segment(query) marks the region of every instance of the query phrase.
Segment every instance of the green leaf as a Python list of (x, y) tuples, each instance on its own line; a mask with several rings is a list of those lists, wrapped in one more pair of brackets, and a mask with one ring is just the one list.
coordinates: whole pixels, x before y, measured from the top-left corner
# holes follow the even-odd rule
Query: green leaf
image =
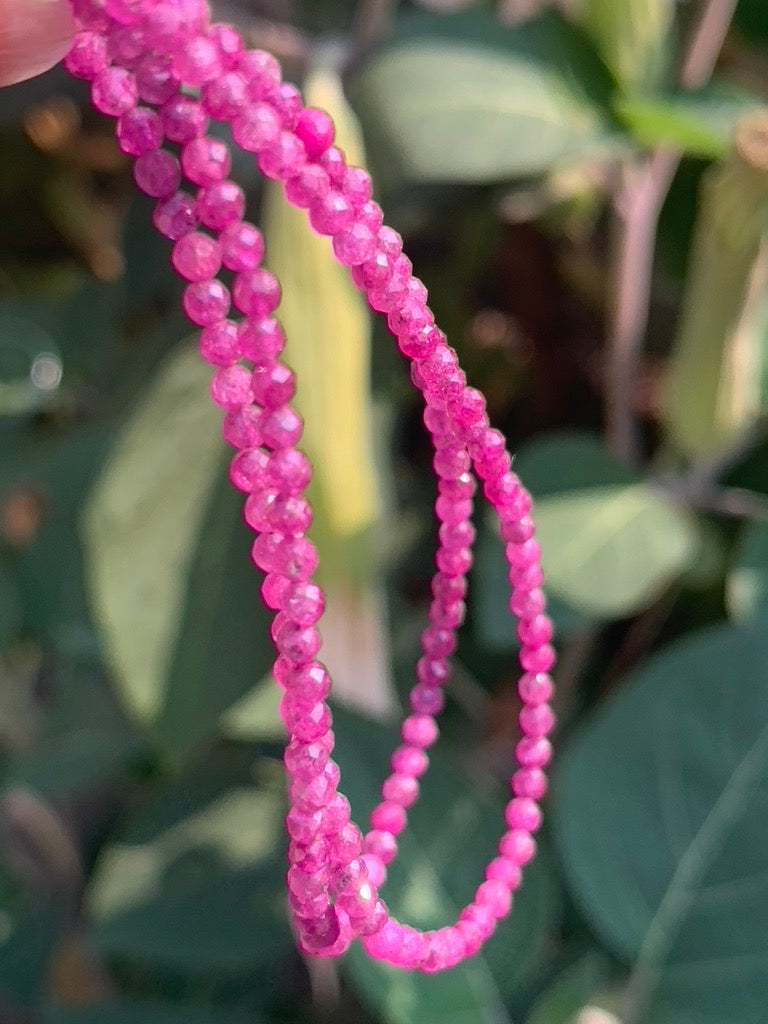
[[(389, 868), (388, 879), (382, 895), (397, 919), (427, 929), (454, 922), (462, 906), (471, 900), (487, 860), (493, 857), (498, 836), (503, 826), (503, 801), (484, 779), (439, 750), (431, 758), (431, 773), (423, 780), (422, 799), (409, 815), (409, 827), (399, 838), (400, 855)], [(507, 1020), (503, 1001), (529, 977), (541, 953), (554, 906), (545, 866), (540, 862), (530, 866), (510, 917), (501, 924), (480, 955), (443, 975), (429, 976), (399, 971), (371, 961), (354, 946), (343, 966), (353, 984), (386, 1024), (445, 1024), (482, 1024)], [(378, 801), (380, 784), (386, 773), (389, 754), (398, 741), (397, 733), (338, 709), (333, 710), (338, 755), (345, 787), (358, 820)]]
[(599, 707), (564, 750), (555, 780), (552, 820), (568, 883), (588, 920), (610, 950), (634, 968), (626, 990), (626, 1018), (656, 1024), (763, 1024), (768, 996), (768, 913), (766, 909), (768, 838), (764, 825), (768, 773), (768, 632), (765, 620), (740, 628), (722, 626), (701, 632), (663, 650), (630, 676), (612, 701)]
[(264, 612), (258, 598), (258, 578), (248, 564), (248, 533), (240, 522), (239, 497), (226, 485), (213, 490), (220, 476), (223, 451), (217, 413), (207, 397), (209, 370), (187, 345), (166, 362), (128, 424), (94, 492), (83, 521), (91, 597), (123, 699), (135, 718), (155, 726), (165, 753), (177, 762), (215, 731), (219, 713), (244, 693), (266, 670), (269, 664)]
[(162, 808), (152, 807), (150, 821), (139, 820), (101, 855), (88, 894), (88, 905), (93, 922), (92, 941), (101, 952), (123, 960), (194, 975), (226, 974), (264, 969), (292, 943), (284, 906), (283, 799), (277, 787), (260, 789), (241, 785), (228, 789), (179, 820), (179, 793), (172, 791), (165, 828)]
[(121, 1000), (100, 1006), (72, 1009), (52, 1009), (45, 1015), (45, 1024), (258, 1024), (251, 1014), (247, 1017), (212, 1011), (186, 1004), (171, 1004), (136, 1000)]
[(732, 617), (738, 619), (749, 619), (768, 613), (768, 522), (755, 522), (747, 525), (742, 532), (734, 560), (726, 581), (726, 592), (728, 609)]
[(374, 159), (384, 177), (433, 182), (448, 181), (477, 183), (539, 173), (615, 145), (616, 132), (606, 105), (612, 88), (611, 79), (583, 36), (553, 13), (514, 27), (500, 25), (491, 12), (477, 11), (448, 16), (426, 15), (404, 19), (389, 44), (370, 59), (353, 82), (351, 96), (366, 133)]
[[(509, 609), (509, 599), (511, 591), (508, 575), (509, 568), (504, 555), (504, 545), (494, 528), (489, 524), (480, 531), (476, 542), (475, 557), (470, 592), (472, 626), (481, 646), (496, 652), (516, 650), (519, 646), (516, 633), (516, 621)], [(554, 624), (556, 636), (561, 638), (569, 633), (588, 627), (593, 620), (580, 609), (575, 608), (554, 594), (548, 594), (547, 611)]]
[(721, 450), (751, 428), (764, 407), (763, 384), (768, 363), (768, 234), (768, 177), (760, 166), (759, 147), (764, 129), (765, 115), (746, 122), (740, 137), (743, 151), (727, 162), (710, 168), (702, 180), (699, 206), (678, 333), (670, 354), (663, 391), (663, 418), (672, 441), (686, 455), (693, 458)]
[(129, 710), (142, 721), (153, 721), (163, 703), (163, 684), (169, 670), (183, 611), (187, 574), (193, 559), (197, 535), (211, 489), (220, 468), (223, 451), (217, 413), (206, 395), (210, 372), (190, 346), (185, 346), (170, 358), (151, 383), (117, 445), (93, 493), (83, 519), (83, 535), (92, 602), (122, 696)]
[(526, 1024), (572, 1024), (578, 1012), (587, 1005), (595, 994), (608, 981), (609, 971), (609, 963), (604, 955), (595, 951), (586, 954), (561, 972), (536, 1002), (532, 1011), (526, 1020)]
[(248, 556), (253, 539), (242, 518), (242, 497), (225, 479), (217, 488), (207, 511), (187, 579), (187, 594), (165, 688), (165, 698), (156, 723), (156, 730), (163, 751), (174, 763), (180, 764), (203, 742), (217, 731), (219, 716), (252, 688), (254, 683), (269, 671), (274, 655), (268, 632), (269, 615), (259, 595), (260, 578)]
[(689, 155), (706, 159), (720, 159), (729, 153), (733, 146), (736, 123), (741, 116), (760, 107), (760, 98), (721, 83), (713, 83), (700, 91), (662, 96), (624, 96), (617, 99), (615, 109), (618, 116), (641, 144), (650, 148), (669, 146), (682, 151)]
[(587, 616), (607, 618), (629, 615), (648, 605), (663, 587), (682, 572), (696, 550), (696, 535), (692, 523), (629, 471), (615, 463), (595, 437), (575, 434), (549, 437), (533, 443), (520, 453), (515, 468), (536, 498), (534, 514), (548, 590)]
[(586, 0), (584, 8), (584, 23), (605, 62), (622, 86), (628, 89), (649, 89), (657, 87), (665, 76), (669, 62), (675, 14), (674, 5), (668, 0), (622, 0), (621, 4), (612, 0)]

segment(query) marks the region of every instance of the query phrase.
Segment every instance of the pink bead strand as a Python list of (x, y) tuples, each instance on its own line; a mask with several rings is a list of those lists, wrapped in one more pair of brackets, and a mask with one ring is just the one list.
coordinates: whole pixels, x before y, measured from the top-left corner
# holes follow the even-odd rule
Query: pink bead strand
[[(448, 968), (476, 952), (508, 910), (523, 867), (534, 854), (550, 749), (552, 628), (546, 616), (528, 495), (512, 472), (503, 437), (489, 425), (481, 395), (469, 388), (426, 303), (426, 288), (413, 276), (398, 235), (384, 226), (365, 171), (349, 167), (333, 144), (333, 124), (325, 112), (303, 108), (298, 90), (282, 82), (279, 64), (267, 53), (246, 50), (230, 26), (210, 26), (207, 6), (199, 0), (106, 0), (105, 13), (95, 13), (86, 0), (74, 0), (82, 28), (65, 63), (72, 74), (91, 81), (94, 106), (118, 120), (118, 145), (135, 159), (134, 175), (138, 188), (160, 200), (154, 217), (156, 228), (174, 242), (173, 265), (187, 284), (182, 302), (189, 318), (201, 328), (200, 354), (216, 368), (210, 395), (225, 411), (224, 436), (238, 451), (231, 468), (232, 483), (247, 494), (244, 515), (256, 533), (252, 559), (264, 571), (263, 598), (277, 612), (271, 631), (278, 653), (273, 675), (285, 692), (280, 707), (290, 738), (284, 757), (289, 777), (289, 902), (300, 945), (313, 955), (336, 956), (358, 935), (371, 955), (405, 968), (433, 972)], [(264, 249), (258, 229), (243, 220), (243, 191), (227, 178), (231, 161), (226, 144), (204, 136), (208, 117), (231, 122), (236, 143), (253, 153), (263, 174), (283, 183), (288, 201), (307, 210), (312, 228), (331, 237), (333, 251), (375, 311), (384, 312), (400, 349), (412, 362), (412, 378), (425, 397), (425, 421), (433, 440), (439, 488), (435, 509), (441, 523), (430, 614), (402, 738), (365, 839), (349, 819), (349, 804), (339, 793), (327, 697), (331, 682), (318, 657), (324, 596), (312, 579), (318, 556), (306, 535), (312, 512), (302, 496), (311, 472), (298, 448), (302, 421), (291, 408), (293, 373), (278, 360), (285, 339), (271, 315), (279, 300), (279, 284), (260, 264)], [(425, 751), (438, 737), (436, 721), (460, 622), (474, 534), (470, 521), (474, 485), (473, 470), (499, 519), (511, 583), (510, 611), (519, 618), (521, 735), (505, 818), (508, 827), (473, 899), (454, 925), (425, 934), (390, 919), (378, 893), (428, 762)], [(234, 273), (232, 292), (216, 276), (221, 266)], [(182, 175), (195, 186), (196, 196), (177, 191)], [(180, 157), (162, 147), (163, 138), (180, 147)], [(233, 301), (238, 319), (228, 316)]]

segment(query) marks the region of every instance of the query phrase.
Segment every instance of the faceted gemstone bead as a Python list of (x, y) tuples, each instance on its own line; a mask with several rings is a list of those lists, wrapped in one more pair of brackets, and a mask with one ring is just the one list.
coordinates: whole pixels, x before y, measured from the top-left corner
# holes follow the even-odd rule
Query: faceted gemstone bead
[(518, 691), (522, 699), (529, 704), (542, 704), (550, 699), (554, 690), (551, 678), (545, 673), (525, 673), (520, 679), (518, 685)]
[(163, 130), (160, 118), (153, 110), (145, 107), (133, 107), (120, 116), (117, 122), (116, 131), (119, 148), (128, 155), (138, 156), (156, 149), (160, 146), (163, 136)]
[(91, 92), (91, 99), (96, 109), (107, 115), (115, 117), (120, 116), (136, 104), (138, 97), (135, 77), (131, 71), (117, 67), (107, 67), (100, 71), (92, 81)]
[(520, 829), (530, 832), (537, 831), (541, 824), (541, 813), (537, 804), (531, 798), (516, 797), (507, 804), (505, 811), (505, 819), (510, 829)]
[(133, 70), (146, 51), (146, 34), (144, 29), (140, 24), (115, 28), (110, 34), (107, 40), (107, 49), (109, 61)]
[(263, 449), (255, 447), (240, 451), (232, 460), (229, 473), (230, 479), (234, 486), (242, 492), (249, 493), (264, 486), (266, 479), (269, 456)]
[(303, 105), (300, 91), (292, 83), (282, 83), (274, 94), (270, 96), (270, 101), (280, 116), (281, 126), (288, 131), (293, 130), (301, 113)]
[(212, 230), (219, 231), (232, 222), (240, 223), (245, 209), (245, 194), (241, 188), (229, 180), (225, 180), (200, 189), (197, 195), (196, 204), (196, 212), (200, 223)]
[(185, 313), (192, 322), (202, 327), (211, 325), (226, 317), (230, 304), (229, 290), (217, 279), (213, 280), (189, 284), (185, 290), (182, 300)]
[(200, 92), (201, 102), (207, 113), (216, 120), (224, 121), (229, 120), (238, 115), (243, 105), (247, 100), (247, 85), (244, 77), (236, 71), (230, 71), (203, 84)]
[(306, 457), (298, 450), (289, 447), (275, 452), (270, 458), (268, 468), (269, 481), (282, 493), (289, 494), (297, 494), (305, 489), (311, 478), (311, 467)]
[(231, 166), (231, 159), (227, 146), (219, 140), (207, 137), (200, 137), (192, 140), (184, 146), (181, 152), (181, 163), (184, 173), (189, 180), (199, 185), (209, 185), (222, 180), (228, 176)]
[(330, 190), (330, 180), (326, 171), (316, 163), (308, 163), (301, 167), (298, 173), (287, 180), (285, 186), (286, 199), (294, 205), (304, 208), (308, 208), (322, 199)]
[(290, 495), (279, 495), (272, 506), (268, 516), (271, 529), (277, 530), (289, 537), (298, 539), (304, 535), (312, 524), (312, 510), (307, 501), (302, 497)]
[(230, 270), (237, 272), (254, 269), (259, 266), (264, 254), (264, 244), (262, 236), (258, 229), (253, 224), (237, 219), (233, 219), (224, 226), (219, 238), (222, 251), (222, 263)]
[(444, 685), (447, 681), (450, 673), (449, 666), (446, 660), (439, 658), (434, 658), (423, 656), (417, 661), (416, 668), (416, 675), (418, 680), (423, 684), (429, 687), (436, 687)]
[[(303, 626), (313, 625), (321, 616), (324, 606), (324, 596), (322, 591), (316, 584), (305, 581), (293, 582), (286, 595), (284, 610), (287, 618), (296, 625)], [(327, 695), (328, 689), (318, 697), (318, 700)], [(301, 685), (306, 689), (308, 684), (303, 682), (298, 685)], [(324, 681), (328, 679), (327, 674), (323, 671)], [(330, 684), (328, 680), (328, 688)]]
[(144, 193), (154, 198), (163, 199), (168, 198), (174, 194), (180, 184), (180, 171), (178, 161), (175, 156), (168, 152), (161, 149), (143, 154), (136, 159), (134, 166), (134, 178), (137, 185)]
[(291, 407), (285, 406), (270, 413), (264, 420), (262, 424), (264, 444), (274, 450), (295, 446), (301, 435), (302, 429), (302, 423), (300, 418)]
[(341, 186), (343, 182), (347, 167), (346, 161), (343, 154), (338, 148), (331, 146), (322, 153), (318, 160), (318, 162), (328, 174), (332, 185), (337, 186)]
[(289, 402), (295, 393), (295, 380), (292, 371), (282, 363), (276, 362), (271, 364), (259, 365), (255, 367), (252, 378), (254, 399), (258, 404), (266, 408), (276, 408)]
[(285, 345), (285, 336), (279, 323), (270, 317), (248, 317), (240, 323), (240, 343), (243, 356), (257, 365), (268, 365), (280, 355)]
[[(284, 762), (289, 773), (295, 778), (310, 778), (323, 771), (329, 757), (329, 748), (327, 743), (323, 742), (323, 737), (328, 733), (309, 743), (294, 739), (286, 748), (284, 755)], [(316, 833), (309, 837), (310, 842), (316, 838)]]
[(386, 880), (387, 871), (381, 859), (375, 854), (368, 852), (364, 852), (361, 858), (365, 864), (368, 872), (368, 877), (372, 885), (378, 888), (382, 886)]
[(411, 692), (409, 698), (410, 707), (417, 714), (436, 715), (441, 711), (444, 705), (444, 695), (441, 689), (420, 684), (414, 687)]
[(512, 859), (503, 857), (497, 857), (488, 864), (485, 874), (486, 880), (492, 880), (499, 881), (511, 891), (519, 887), (521, 881), (522, 875), (520, 867), (518, 863)]
[(470, 920), (459, 919), (456, 923), (455, 928), (461, 935), (464, 942), (465, 958), (470, 958), (476, 954), (482, 946), (484, 939), (483, 934), (480, 928), (474, 921)]
[(237, 67), (243, 50), (243, 44), (240, 36), (236, 30), (230, 25), (222, 23), (211, 25), (208, 36), (217, 48), (223, 69), (230, 70)]
[(545, 596), (538, 588), (531, 589), (515, 588), (509, 603), (511, 612), (521, 619), (533, 619), (545, 609)]
[[(291, 705), (284, 704), (285, 696), (280, 707), (282, 718), (290, 734), (295, 738), (305, 743), (311, 743), (323, 736), (328, 731), (330, 724), (330, 713), (324, 702), (320, 701), (306, 709), (302, 708), (299, 713), (291, 714), (293, 709)], [(308, 647), (314, 647), (314, 653), (306, 651), (307, 660), (311, 660), (317, 652), (320, 645), (313, 642)], [(307, 645), (303, 646), (295, 640), (295, 630), (290, 642), (294, 644), (297, 651), (303, 651)], [(317, 826), (318, 830), (325, 827), (321, 818)], [(285, 655), (293, 660), (292, 655)]]
[(389, 832), (393, 835), (399, 835), (404, 829), (406, 822), (405, 812), (401, 804), (386, 800), (374, 808), (370, 815), (370, 822), (372, 829)]
[(180, 276), (188, 281), (199, 282), (214, 277), (221, 265), (221, 253), (219, 244), (216, 240), (205, 234), (198, 232), (190, 232), (178, 240), (174, 246), (171, 259), (173, 267)]
[(90, 81), (100, 72), (106, 68), (108, 60), (106, 40), (102, 34), (92, 31), (81, 31), (75, 36), (69, 51), (64, 59), (64, 64), (67, 71), (75, 77)]
[(529, 831), (522, 829), (512, 829), (503, 835), (499, 843), (499, 852), (502, 857), (509, 859), (521, 867), (530, 862), (536, 851), (536, 844)]
[(522, 708), (519, 715), (520, 728), (528, 737), (540, 737), (545, 736), (552, 730), (555, 720), (554, 714), (550, 706), (546, 702), (533, 705), (529, 704)]
[(302, 111), (294, 128), (294, 132), (304, 145), (307, 156), (310, 160), (315, 160), (332, 145), (334, 134), (334, 128), (332, 120), (324, 111), (314, 108), (307, 108)]
[(306, 153), (302, 143), (293, 133), (286, 131), (281, 131), (275, 139), (267, 144), (258, 154), (258, 165), (262, 173), (267, 177), (274, 180), (284, 180), (296, 174), (306, 162)]
[(346, 266), (352, 266), (357, 265), (371, 258), (375, 251), (375, 235), (365, 224), (353, 223), (348, 227), (343, 229), (334, 235), (332, 245), (334, 253), (340, 263)]
[(185, 144), (204, 135), (208, 124), (208, 118), (200, 103), (187, 96), (175, 96), (163, 106), (161, 113), (165, 135), (170, 141), (181, 144)]
[(508, 914), (511, 904), (511, 894), (508, 887), (501, 881), (494, 879), (483, 882), (478, 888), (475, 895), (475, 902), (482, 906), (486, 906), (497, 920), (502, 918)]
[(516, 744), (515, 755), (519, 764), (524, 767), (544, 768), (552, 758), (552, 747), (550, 741), (543, 736), (537, 737), (525, 736)]
[(342, 936), (338, 910), (331, 907), (323, 914), (309, 920), (302, 918), (301, 925), (300, 938), (301, 944), (305, 951), (317, 956), (332, 949)]
[(239, 338), (238, 325), (230, 320), (226, 319), (204, 328), (199, 338), (199, 350), (203, 359), (215, 366), (230, 366), (240, 358)]
[(304, 845), (308, 845), (316, 838), (322, 819), (322, 810), (306, 811), (300, 811), (296, 808), (291, 808), (286, 817), (286, 827), (291, 838)]
[(321, 832), (325, 835), (331, 835), (335, 834), (348, 824), (350, 816), (350, 808), (348, 800), (342, 795), (337, 793), (323, 810), (323, 817), (321, 825)]
[(280, 286), (275, 276), (263, 268), (257, 268), (242, 272), (236, 276), (233, 286), (233, 297), (236, 307), (247, 316), (256, 317), (265, 317), (272, 313), (279, 303), (280, 299)]
[(135, 71), (138, 95), (144, 102), (155, 105), (160, 105), (165, 103), (173, 97), (178, 91), (179, 81), (173, 70), (170, 58), (163, 54), (147, 54), (137, 63)]
[(237, 365), (217, 370), (210, 383), (210, 392), (212, 400), (223, 408), (228, 409), (236, 409), (248, 403), (251, 399), (250, 376), (247, 371)]
[[(371, 199), (372, 184), (370, 175), (361, 167), (348, 167), (345, 171), (342, 181), (342, 191), (355, 206), (362, 206)], [(376, 238), (377, 244), (379, 240), (377, 231)]]
[(281, 81), (281, 71), (280, 66), (275, 58), (267, 52), (262, 50), (244, 50), (239, 56), (236, 67), (247, 81), (250, 98), (256, 100), (267, 99), (274, 95)]
[(384, 865), (388, 864), (395, 858), (397, 851), (397, 843), (395, 838), (391, 832), (382, 830), (373, 830), (368, 832), (364, 839), (364, 846), (365, 852), (376, 855)]
[(405, 743), (424, 748), (431, 746), (437, 739), (439, 732), (437, 725), (431, 716), (424, 714), (413, 714), (404, 720), (401, 729), (401, 734)]
[(350, 202), (341, 192), (332, 190), (324, 195), (310, 207), (310, 221), (314, 230), (321, 234), (334, 235), (350, 227), (353, 223), (354, 213)]
[(193, 87), (201, 86), (220, 75), (222, 71), (222, 61), (217, 47), (214, 41), (203, 36), (197, 36), (187, 41), (185, 47), (173, 54), (173, 69), (177, 77), (187, 85)]
[(555, 659), (555, 654), (553, 649), (549, 644), (546, 644), (534, 650), (530, 648), (522, 648), (520, 652), (520, 663), (525, 671), (535, 673), (546, 672), (553, 667)]
[(517, 628), (517, 635), (522, 645), (534, 648), (540, 648), (551, 640), (553, 633), (552, 622), (545, 616), (540, 614), (531, 619), (524, 619), (519, 622)]
[(547, 778), (540, 768), (533, 767), (531, 768), (523, 768), (514, 773), (512, 780), (512, 791), (517, 796), (530, 798), (534, 800), (539, 800), (547, 793)]
[(166, 237), (172, 240), (177, 240), (197, 226), (197, 221), (192, 198), (185, 193), (179, 192), (158, 204), (153, 213), (153, 222), (157, 230)]
[(222, 426), (223, 439), (230, 445), (239, 449), (253, 448), (261, 444), (261, 421), (262, 411), (255, 406), (249, 404), (236, 409), (229, 410), (225, 415)]
[(387, 778), (382, 787), (382, 794), (385, 800), (399, 805), (406, 808), (412, 805), (418, 796), (419, 786), (414, 777), (410, 775), (395, 773)]
[(427, 769), (429, 760), (424, 750), (411, 744), (407, 744), (396, 748), (392, 755), (390, 762), (393, 770), (397, 773), (415, 778), (421, 777)]
[[(272, 609), (278, 609), (282, 608), (287, 590), (291, 587), (291, 581), (287, 578), (278, 573), (271, 572), (266, 575), (261, 587), (261, 592), (262, 598), (267, 606)], [(288, 665), (287, 661), (280, 656), (280, 662), (281, 666)], [(326, 695), (324, 694), (314, 700), (321, 699)]]

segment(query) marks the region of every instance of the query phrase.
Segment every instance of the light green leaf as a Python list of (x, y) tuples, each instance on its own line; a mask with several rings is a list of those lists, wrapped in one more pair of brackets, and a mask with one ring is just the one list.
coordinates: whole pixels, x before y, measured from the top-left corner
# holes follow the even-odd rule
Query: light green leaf
[(555, 780), (552, 822), (570, 889), (590, 923), (610, 950), (633, 967), (625, 994), (625, 1018), (656, 1024), (763, 1024), (768, 996), (768, 917), (766, 910), (768, 841), (763, 819), (768, 793), (768, 633), (764, 620), (742, 628), (722, 626), (696, 634), (663, 650), (628, 678), (613, 700), (596, 711), (563, 751)]
[(253, 687), (254, 683), (269, 671), (275, 654), (268, 633), (269, 614), (259, 594), (260, 578), (248, 556), (253, 538), (242, 518), (242, 498), (225, 479), (216, 488), (202, 524), (186, 580), (187, 592), (165, 687), (164, 701), (156, 722), (156, 732), (165, 755), (178, 765), (217, 731), (219, 716)]
[[(518, 649), (519, 644), (516, 633), (516, 621), (509, 609), (510, 585), (508, 578), (509, 567), (504, 554), (504, 545), (493, 525), (489, 523), (479, 534), (476, 542), (475, 557), (470, 592), (472, 626), (480, 644), (484, 647), (494, 651), (507, 652)], [(547, 612), (554, 624), (556, 637), (561, 638), (569, 633), (587, 628), (593, 620), (580, 609), (575, 608), (553, 593), (548, 593)]]
[(426, 15), (405, 20), (388, 45), (368, 60), (352, 84), (352, 99), (367, 135), (374, 160), (386, 180), (402, 177), (412, 181), (486, 182), (518, 176), (538, 174), (614, 145), (616, 132), (606, 108), (612, 85), (608, 75), (582, 35), (553, 13), (515, 27), (501, 26), (490, 12), (476, 11), (450, 16)]
[(708, 171), (703, 180), (679, 330), (670, 355), (663, 396), (663, 417), (672, 441), (690, 458), (718, 451), (752, 426), (763, 408), (762, 383), (768, 359), (768, 230), (768, 175), (760, 164), (765, 118), (764, 114), (740, 128), (742, 153)]
[(615, 104), (616, 113), (640, 143), (650, 148), (668, 146), (683, 151), (689, 155), (706, 159), (721, 159), (729, 153), (733, 146), (736, 123), (740, 117), (762, 105), (759, 99), (747, 93), (715, 83), (698, 92), (675, 94), (667, 96), (644, 96), (632, 95), (619, 97)]
[(619, 4), (613, 0), (586, 0), (584, 7), (584, 23), (605, 62), (622, 86), (628, 89), (651, 89), (657, 87), (665, 75), (670, 56), (675, 15), (674, 0), (623, 0)]
[[(438, 750), (431, 758), (431, 771), (423, 781), (422, 799), (409, 815), (409, 828), (399, 837), (400, 855), (391, 866), (382, 896), (397, 919), (426, 929), (454, 922), (462, 906), (470, 901), (503, 827), (503, 802), (487, 781)], [(439, 977), (404, 972), (370, 961), (358, 947), (351, 950), (344, 964), (349, 978), (385, 1024), (492, 1024), (507, 1020), (504, 1002), (529, 976), (539, 956), (554, 908), (549, 879), (542, 862), (527, 868), (523, 887), (516, 897), (513, 912), (499, 927), (480, 955)], [(358, 821), (377, 802), (380, 784), (387, 771), (388, 756), (398, 741), (397, 733), (335, 708), (334, 719), (338, 757), (347, 791)]]
[(755, 522), (747, 525), (743, 530), (731, 569), (726, 580), (726, 593), (729, 612), (734, 619), (750, 619), (768, 613), (768, 522)]
[[(176, 820), (177, 796), (171, 800), (168, 824), (151, 835), (142, 820), (102, 853), (89, 889), (88, 905), (93, 922), (92, 941), (102, 952), (127, 961), (148, 964), (194, 974), (233, 973), (265, 966), (291, 944), (284, 904), (283, 799), (277, 789), (240, 786), (224, 791), (186, 817)], [(151, 815), (157, 829), (163, 816), (156, 807)]]
[(682, 572), (696, 551), (696, 530), (686, 516), (669, 505), (646, 484), (613, 461), (596, 439), (583, 435), (565, 435), (540, 440), (521, 452), (516, 469), (538, 498), (534, 507), (537, 537), (542, 549), (542, 562), (549, 591), (589, 617), (608, 618), (629, 615), (648, 605), (661, 589)]
[(221, 465), (223, 452), (218, 413), (206, 396), (210, 372), (190, 345), (172, 355), (151, 383), (128, 424), (89, 501), (81, 524), (91, 599), (119, 689), (128, 710), (143, 722), (153, 722), (164, 700), (163, 689), (170, 667), (183, 614), (187, 578), (207, 501)]

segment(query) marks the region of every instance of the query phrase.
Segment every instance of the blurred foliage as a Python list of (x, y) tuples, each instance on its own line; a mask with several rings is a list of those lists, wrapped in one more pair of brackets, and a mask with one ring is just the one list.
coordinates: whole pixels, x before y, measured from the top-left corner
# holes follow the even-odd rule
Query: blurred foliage
[[(274, 46), (293, 76), (342, 116), (358, 160), (367, 159), (384, 207), (430, 291), (430, 302), (516, 454), (516, 468), (533, 493), (558, 647), (558, 752), (546, 828), (511, 915), (480, 955), (446, 976), (406, 975), (372, 963), (354, 948), (340, 965), (317, 970), (296, 953), (286, 915), (279, 693), (268, 677), (272, 651), (238, 498), (226, 481), (227, 454), (207, 398), (207, 374), (177, 307), (180, 289), (107, 123), (89, 113), (86, 91), (59, 72), (0, 93), (0, 1022), (24, 1024), (588, 1024), (600, 1010), (624, 1024), (763, 1024), (768, 997), (767, 835), (763, 823), (768, 767), (768, 433), (766, 429), (768, 22), (764, 0), (740, 0), (712, 82), (689, 94), (676, 81), (695, 7), (662, 0), (571, 3), (267, 0), (223, 6), (256, 44)], [(380, 318), (369, 319), (333, 263), (238, 158), (251, 216), (264, 227), (286, 290), (283, 308), (316, 475), (316, 534), (332, 605), (324, 628), (342, 685), (333, 718), (343, 782), (359, 821), (373, 804), (396, 734), (381, 716), (405, 700), (428, 602), (433, 546), (431, 451), (407, 373)], [(500, 539), (488, 511), (478, 506), (476, 561), (438, 748), (384, 895), (398, 916), (425, 927), (445, 923), (470, 896), (496, 843), (517, 725), (516, 646)], [(642, 458), (633, 466), (611, 454), (603, 425), (622, 182), (641, 174), (656, 147), (670, 147), (683, 157), (660, 216), (645, 343), (637, 364), (630, 411), (642, 434)], [(348, 109), (332, 62), (341, 54)]]

